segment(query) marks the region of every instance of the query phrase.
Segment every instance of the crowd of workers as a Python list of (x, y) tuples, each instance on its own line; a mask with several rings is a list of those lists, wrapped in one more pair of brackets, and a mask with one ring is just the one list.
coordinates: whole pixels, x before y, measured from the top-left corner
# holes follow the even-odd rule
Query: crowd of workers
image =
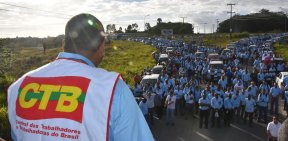
[[(230, 47), (231, 53), (223, 54), (223, 49), (205, 47), (186, 44), (180, 41), (170, 41), (161, 39), (154, 39), (151, 43), (156, 46), (158, 52), (154, 54), (156, 61), (163, 66), (163, 68), (156, 83), (141, 84), (137, 78), (134, 93), (142, 92), (144, 99), (140, 101), (139, 105), (150, 126), (153, 126), (153, 116), (155, 113), (160, 120), (166, 108), (166, 115), (165, 120), (167, 125), (175, 125), (175, 116), (182, 116), (186, 119), (191, 118), (195, 118), (195, 114), (199, 114), (199, 128), (208, 128), (209, 120), (212, 128), (214, 127), (229, 126), (234, 122), (247, 124), (251, 127), (255, 118), (258, 122), (268, 124), (268, 114), (278, 117), (280, 108), (279, 103), (280, 99), (284, 99), (284, 110), (288, 110), (287, 106), (288, 98), (288, 77), (285, 77), (283, 82), (279, 85), (275, 79), (279, 73), (286, 70), (285, 62), (272, 61), (276, 57), (273, 52), (273, 44), (276, 40), (277, 35), (261, 36), (246, 38), (234, 43)], [(216, 71), (212, 77), (206, 77), (212, 73), (210, 60), (208, 57), (210, 53), (217, 53), (220, 57), (216, 59), (223, 61), (223, 68), (217, 68), (221, 74), (217, 78)], [(163, 63), (159, 57), (165, 53), (169, 55), (168, 60)], [(171, 52), (167, 52), (167, 46), (171, 46), (175, 49)], [(199, 51), (204, 52), (205, 57), (197, 56)], [(142, 75), (148, 74), (145, 70)]]

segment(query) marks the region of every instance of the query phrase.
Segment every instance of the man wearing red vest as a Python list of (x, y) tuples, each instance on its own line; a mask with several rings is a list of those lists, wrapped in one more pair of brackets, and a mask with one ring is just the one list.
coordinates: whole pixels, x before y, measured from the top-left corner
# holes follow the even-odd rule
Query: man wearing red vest
[(119, 74), (114, 72), (109, 72), (101, 68), (97, 68), (105, 54), (105, 45), (104, 28), (100, 21), (92, 15), (88, 14), (80, 14), (70, 19), (66, 25), (64, 51), (59, 54), (56, 60), (24, 75), (9, 87), (8, 92), (8, 105), (9, 119), (11, 126), (11, 132), (13, 140), (17, 140), (28, 141), (32, 140), (43, 141), (67, 140), (100, 141), (147, 141), (154, 140), (150, 130), (129, 88), (121, 78)]

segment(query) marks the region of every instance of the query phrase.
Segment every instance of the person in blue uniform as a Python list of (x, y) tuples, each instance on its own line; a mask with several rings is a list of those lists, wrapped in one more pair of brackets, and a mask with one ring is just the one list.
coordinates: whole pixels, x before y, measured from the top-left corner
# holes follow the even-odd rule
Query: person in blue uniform
[(224, 116), (225, 114), (224, 119), (224, 125), (226, 126), (230, 126), (231, 121), (233, 117), (233, 110), (234, 112), (233, 101), (232, 96), (230, 93), (226, 99), (225, 97), (224, 104)]
[(247, 117), (249, 117), (249, 126), (252, 127), (253, 120), (254, 106), (256, 105), (255, 101), (250, 94), (249, 96), (248, 94), (248, 98), (245, 99), (245, 112), (244, 123), (245, 125), (247, 121)]
[(212, 124), (211, 127), (213, 128), (215, 125), (215, 119), (217, 124), (218, 129), (220, 126), (221, 112), (222, 114), (221, 109), (223, 105), (223, 100), (219, 95), (218, 93), (215, 93), (215, 95), (211, 100), (211, 109), (212, 107), (211, 120)]
[(206, 93), (203, 93), (201, 99), (200, 97), (198, 104), (199, 102), (199, 107), (200, 121), (199, 128), (202, 128), (203, 122), (204, 119), (205, 128), (208, 128), (208, 122), (209, 114), (209, 110), (210, 102), (206, 95)]

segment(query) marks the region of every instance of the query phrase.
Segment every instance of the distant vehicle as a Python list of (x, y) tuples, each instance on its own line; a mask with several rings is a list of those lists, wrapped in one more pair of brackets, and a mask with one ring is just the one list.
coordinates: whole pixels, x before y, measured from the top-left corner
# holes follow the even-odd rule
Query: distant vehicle
[(153, 67), (151, 71), (153, 75), (154, 74), (161, 74), (161, 73), (163, 69), (163, 65), (157, 65)]
[(205, 59), (206, 58), (206, 54), (203, 52), (196, 52), (195, 55), (196, 58), (201, 59)]
[(167, 53), (170, 53), (174, 51), (176, 49), (173, 47), (167, 47), (166, 50)]
[(265, 47), (261, 50), (264, 52), (271, 52), (272, 50), (273, 49), (269, 47)]
[(210, 61), (212, 61), (220, 60), (220, 57), (218, 53), (210, 53), (211, 54), (208, 54), (207, 59), (208, 63)]
[(224, 49), (221, 53), (221, 58), (224, 59), (228, 59), (232, 58), (232, 51), (229, 49), (228, 48)]
[(288, 76), (288, 72), (280, 72), (278, 76), (276, 78), (276, 83), (277, 83), (280, 88), (281, 86), (281, 85), (283, 82), (285, 77)]
[(168, 60), (168, 54), (160, 54), (158, 61), (160, 63), (169, 61)]
[(273, 62), (277, 64), (285, 62), (284, 61), (284, 59), (280, 57), (276, 57), (272, 59)]
[(151, 74), (149, 75), (144, 75), (141, 81), (140, 82), (141, 85), (143, 86), (149, 84), (153, 86), (154, 86), (155, 82), (156, 83), (160, 76), (159, 74)]
[(235, 48), (235, 43), (232, 43), (227, 45), (227, 49), (234, 50)]
[(218, 80), (224, 73), (224, 66), (223, 61), (210, 61), (208, 66), (208, 70), (207, 79)]

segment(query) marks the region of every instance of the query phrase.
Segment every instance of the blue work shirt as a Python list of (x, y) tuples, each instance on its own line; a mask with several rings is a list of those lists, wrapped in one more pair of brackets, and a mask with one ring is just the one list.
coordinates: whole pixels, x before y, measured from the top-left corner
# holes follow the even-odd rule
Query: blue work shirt
[(258, 100), (257, 98), (258, 102), (258, 105), (262, 107), (267, 107), (268, 106), (268, 102), (269, 98), (267, 94), (262, 94), (262, 93), (258, 95)]
[(272, 95), (272, 97), (276, 97), (277, 96), (281, 93), (281, 89), (278, 87), (271, 87), (270, 92)]
[(251, 89), (251, 95), (254, 97), (256, 97), (258, 88), (256, 87), (258, 86), (251, 86), (253, 85), (249, 86)]
[[(155, 141), (145, 119), (131, 91), (127, 85), (123, 80), (119, 79), (116, 85), (115, 91), (112, 103), (110, 122), (109, 125), (109, 141), (115, 141), (113, 140), (122, 141), (129, 141), (127, 140), (136, 141)], [(79, 54), (70, 53), (62, 52), (58, 55), (57, 59), (62, 58), (71, 59), (75, 59), (84, 61), (88, 66), (97, 67), (89, 59)], [(12, 139), (17, 141), (15, 134), (12, 131)]]
[(250, 101), (247, 97), (245, 100), (245, 112), (249, 112), (250, 113), (254, 112), (254, 110), (255, 102), (253, 98), (250, 99)]
[(145, 104), (142, 100), (139, 104), (139, 106), (143, 114), (143, 115), (147, 115), (148, 113), (148, 105), (146, 100)]
[(285, 91), (285, 96), (284, 94), (286, 102), (288, 105), (288, 91)]
[(283, 80), (284, 84), (287, 85), (288, 85), (288, 76), (285, 76)]
[(225, 98), (224, 103), (224, 108), (227, 109), (233, 109), (234, 108), (233, 105), (233, 99), (231, 98), (230, 100), (227, 96), (227, 98)]
[(267, 84), (261, 84), (259, 87), (260, 90), (266, 90), (264, 91), (269, 92), (270, 88), (271, 87)]
[(236, 108), (240, 107), (241, 101), (241, 96), (240, 95), (236, 95), (236, 94), (232, 96), (233, 102), (233, 107)]
[(195, 98), (197, 102), (198, 102), (201, 97), (201, 92), (198, 88), (198, 90), (195, 90)]
[(214, 97), (211, 99), (211, 107), (214, 109), (221, 109), (223, 105), (223, 101), (221, 97), (220, 99), (220, 95), (218, 98)]
[(200, 98), (198, 103), (199, 103), (199, 109), (201, 110), (205, 110), (209, 109), (209, 106), (201, 106), (200, 104), (209, 104), (210, 106), (210, 102), (208, 98), (206, 97), (205, 99), (202, 97)]

